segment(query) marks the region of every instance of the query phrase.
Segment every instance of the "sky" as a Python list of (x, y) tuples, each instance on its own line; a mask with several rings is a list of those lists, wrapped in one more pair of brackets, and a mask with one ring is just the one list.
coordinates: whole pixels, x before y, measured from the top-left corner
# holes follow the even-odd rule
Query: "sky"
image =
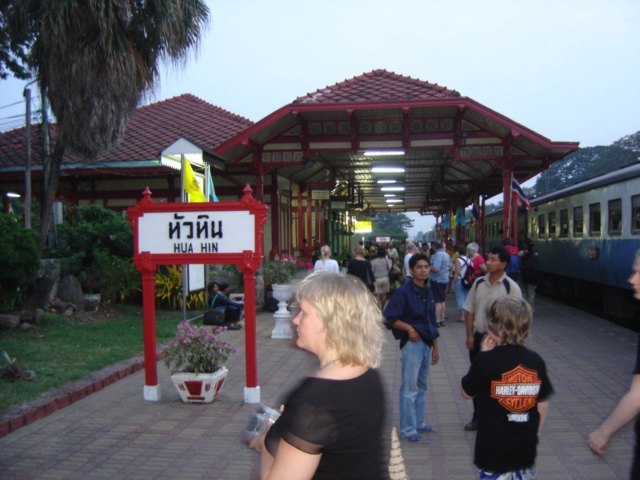
[[(157, 90), (147, 98), (147, 104), (188, 93), (254, 122), (307, 93), (379, 68), (451, 88), (554, 141), (578, 141), (582, 147), (605, 145), (640, 130), (640, 1), (636, 0), (393, 0), (328, 0), (318, 1), (282, 0), (207, 0), (212, 16), (197, 53), (191, 55), (184, 65), (164, 67)], [(0, 132), (24, 125), (24, 81), (0, 80)], [(428, 230), (434, 219), (416, 214), (413, 232)], [(33, 111), (40, 105), (36, 97)]]

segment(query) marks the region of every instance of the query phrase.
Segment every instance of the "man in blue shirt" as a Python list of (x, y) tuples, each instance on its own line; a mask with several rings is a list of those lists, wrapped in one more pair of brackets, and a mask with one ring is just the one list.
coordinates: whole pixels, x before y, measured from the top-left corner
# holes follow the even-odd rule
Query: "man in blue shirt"
[(439, 335), (435, 314), (435, 305), (433, 295), (427, 284), (429, 273), (429, 262), (426, 255), (419, 253), (412, 256), (409, 261), (409, 267), (411, 271), (411, 281), (404, 284), (394, 292), (384, 311), (385, 325), (392, 330), (394, 337), (399, 340), (402, 351), (402, 377), (399, 408), (400, 418), (400, 438), (413, 442), (424, 441), (419, 432), (433, 433), (436, 429), (425, 423), (426, 395), (430, 365), (435, 365), (439, 360), (439, 353), (437, 339)]
[(436, 318), (438, 326), (445, 326), (445, 310), (446, 294), (449, 283), (449, 274), (452, 268), (451, 258), (440, 241), (434, 241), (433, 246), (435, 252), (432, 258), (430, 271), (431, 273), (430, 281), (432, 290), (434, 295), (436, 312)]

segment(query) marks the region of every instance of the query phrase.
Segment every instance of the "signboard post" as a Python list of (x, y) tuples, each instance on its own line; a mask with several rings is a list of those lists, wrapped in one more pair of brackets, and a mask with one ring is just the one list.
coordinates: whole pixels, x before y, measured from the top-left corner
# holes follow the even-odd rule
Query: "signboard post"
[(246, 386), (244, 392), (245, 403), (260, 403), (260, 388), (257, 382), (257, 366), (255, 273), (263, 261), (263, 237), (267, 211), (266, 205), (253, 198), (250, 186), (246, 185), (241, 199), (236, 202), (172, 203), (157, 203), (151, 200), (151, 191), (146, 187), (142, 199), (127, 211), (132, 226), (134, 239), (134, 262), (142, 277), (145, 377), (143, 399), (153, 401), (160, 401), (160, 392), (157, 376), (155, 313), (155, 273), (158, 265), (223, 264), (235, 264), (243, 272), (245, 297)]

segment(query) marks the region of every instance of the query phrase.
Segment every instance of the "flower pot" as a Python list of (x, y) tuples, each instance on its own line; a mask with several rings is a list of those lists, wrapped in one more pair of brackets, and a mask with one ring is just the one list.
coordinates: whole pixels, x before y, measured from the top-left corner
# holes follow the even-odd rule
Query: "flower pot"
[(272, 287), (273, 296), (278, 302), (278, 311), (274, 312), (275, 324), (271, 337), (272, 339), (289, 339), (293, 338), (293, 328), (291, 322), (291, 314), (287, 309), (287, 302), (292, 297), (293, 291), (293, 285), (289, 284), (273, 284)]
[(186, 403), (209, 403), (219, 396), (225, 381), (229, 370), (224, 366), (212, 373), (203, 373), (181, 372), (172, 374), (171, 378), (179, 394), (182, 401)]
[(97, 311), (99, 306), (101, 302), (101, 294), (83, 294), (84, 300), (84, 305), (85, 311)]
[(290, 317), (290, 313), (287, 309), (287, 304), (288, 300), (292, 297), (293, 293), (293, 284), (273, 284), (272, 287), (273, 296), (278, 302), (278, 311), (274, 313), (274, 317)]

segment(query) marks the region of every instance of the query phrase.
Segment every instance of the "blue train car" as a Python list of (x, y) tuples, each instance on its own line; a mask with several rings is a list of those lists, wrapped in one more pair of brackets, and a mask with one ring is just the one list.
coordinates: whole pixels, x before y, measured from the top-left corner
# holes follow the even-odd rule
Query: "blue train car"
[[(640, 248), (640, 162), (561, 190), (538, 197), (531, 201), (533, 209), (519, 214), (518, 228), (520, 241), (527, 236), (533, 239), (539, 252), (540, 290), (546, 293), (600, 307), (613, 316), (624, 318), (633, 316), (634, 306), (630, 287), (627, 281), (631, 272), (631, 264), (636, 251)], [(502, 211), (495, 211), (487, 215), (486, 226), (487, 245), (492, 246), (499, 243), (502, 238)]]

